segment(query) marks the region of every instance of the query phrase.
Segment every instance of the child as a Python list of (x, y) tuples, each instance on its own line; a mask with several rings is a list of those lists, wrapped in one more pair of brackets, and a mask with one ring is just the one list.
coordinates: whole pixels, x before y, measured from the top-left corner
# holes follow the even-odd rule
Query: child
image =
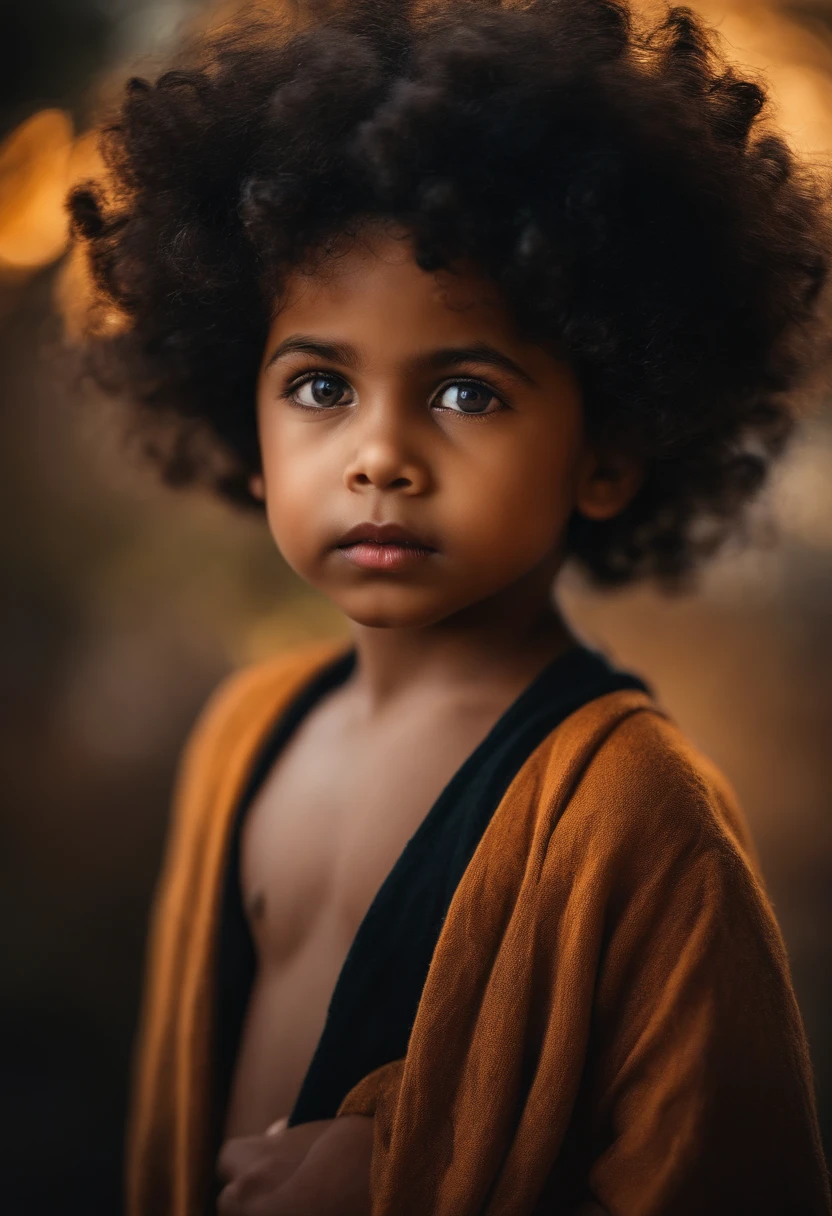
[(350, 618), (351, 645), (321, 642), (234, 673), (213, 696), (187, 744), (178, 780), (171, 842), (155, 910), (130, 1139), (130, 1216), (437, 1216), (817, 1214), (830, 1212), (808, 1054), (784, 947), (743, 815), (725, 778), (685, 738), (642, 681), (585, 644), (561, 614), (551, 588), (564, 561), (575, 560), (602, 586), (651, 577), (678, 587), (730, 532), (793, 428), (795, 393), (820, 360), (829, 233), (825, 190), (760, 123), (765, 93), (728, 67), (712, 34), (680, 7), (645, 33), (617, 0), (354, 1), (304, 5), (278, 19), (230, 25), (152, 84), (136, 78), (104, 140), (109, 180), (76, 189), (70, 207), (104, 309), (121, 317), (117, 330), (89, 322), (92, 373), (174, 431), (172, 448), (149, 436), (169, 483), (208, 483), (228, 500), (263, 509), (282, 556)]

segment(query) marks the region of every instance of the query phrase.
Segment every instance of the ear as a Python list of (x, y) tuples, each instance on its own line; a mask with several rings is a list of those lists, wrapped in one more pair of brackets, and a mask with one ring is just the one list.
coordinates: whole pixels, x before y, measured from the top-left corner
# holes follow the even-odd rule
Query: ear
[(593, 520), (603, 520), (611, 518), (620, 513), (634, 497), (643, 482), (645, 474), (645, 462), (634, 456), (623, 453), (600, 452), (590, 448), (585, 456), (578, 480), (575, 501), (575, 509), (586, 518)]
[(265, 482), (262, 474), (254, 474), (249, 478), (248, 487), (252, 496), (262, 501), (265, 501)]

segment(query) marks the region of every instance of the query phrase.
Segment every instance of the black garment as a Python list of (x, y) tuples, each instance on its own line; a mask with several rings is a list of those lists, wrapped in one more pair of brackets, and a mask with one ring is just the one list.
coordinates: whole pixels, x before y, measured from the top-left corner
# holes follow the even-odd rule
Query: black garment
[[(594, 698), (619, 689), (636, 689), (652, 694), (650, 687), (638, 677), (615, 667), (601, 654), (581, 644), (550, 662), (510, 705), (446, 785), (385, 879), (360, 925), (336, 983), (321, 1036), (289, 1120), (290, 1125), (334, 1116), (342, 1100), (360, 1079), (382, 1065), (404, 1055), (433, 952), (455, 890), (491, 818), (512, 779), (538, 745), (569, 715)], [(330, 690), (347, 680), (356, 665), (356, 651), (351, 648), (324, 667), (281, 714), (256, 758), (237, 811), (226, 877), (218, 956), (217, 1128), (228, 1101), (233, 1068), (256, 963), (254, 948), (242, 904), (239, 873), (240, 830), (246, 812), (282, 746), (306, 713)]]

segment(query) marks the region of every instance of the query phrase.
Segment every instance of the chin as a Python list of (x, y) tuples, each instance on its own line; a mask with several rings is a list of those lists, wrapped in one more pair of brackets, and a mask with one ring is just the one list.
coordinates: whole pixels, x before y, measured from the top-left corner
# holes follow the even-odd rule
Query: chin
[(420, 616), (411, 616), (401, 613), (393, 613), (381, 611), (373, 611), (368, 609), (364, 611), (352, 610), (344, 613), (354, 623), (367, 627), (383, 629), (408, 628), (418, 628), (434, 623), (434, 619), (427, 619)]
[(398, 605), (381, 602), (384, 597), (379, 596), (374, 603), (372, 595), (363, 597), (364, 602), (347, 602), (335, 600), (336, 605), (350, 620), (359, 625), (372, 628), (387, 629), (423, 628), (435, 624), (452, 614), (452, 609), (446, 606), (409, 604), (403, 603)]

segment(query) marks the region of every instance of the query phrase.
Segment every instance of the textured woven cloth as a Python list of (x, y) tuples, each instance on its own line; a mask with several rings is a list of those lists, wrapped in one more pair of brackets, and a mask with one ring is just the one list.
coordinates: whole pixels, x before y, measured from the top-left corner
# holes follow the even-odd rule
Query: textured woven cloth
[[(819, 1137), (807, 1047), (782, 941), (741, 811), (729, 785), (645, 691), (622, 689), (594, 698), (570, 715), (535, 747), (509, 783), (453, 895), (434, 951), (405, 1054), (362, 1077), (337, 1110), (375, 1116), (371, 1216), (654, 1216), (825, 1215), (832, 1211)], [(255, 757), (277, 716), (339, 649), (323, 642), (233, 674), (212, 696), (188, 740), (179, 769), (170, 842), (153, 914), (128, 1144), (128, 1216), (202, 1216), (212, 1210), (214, 1192), (216, 972), (223, 890), (234, 817)]]

